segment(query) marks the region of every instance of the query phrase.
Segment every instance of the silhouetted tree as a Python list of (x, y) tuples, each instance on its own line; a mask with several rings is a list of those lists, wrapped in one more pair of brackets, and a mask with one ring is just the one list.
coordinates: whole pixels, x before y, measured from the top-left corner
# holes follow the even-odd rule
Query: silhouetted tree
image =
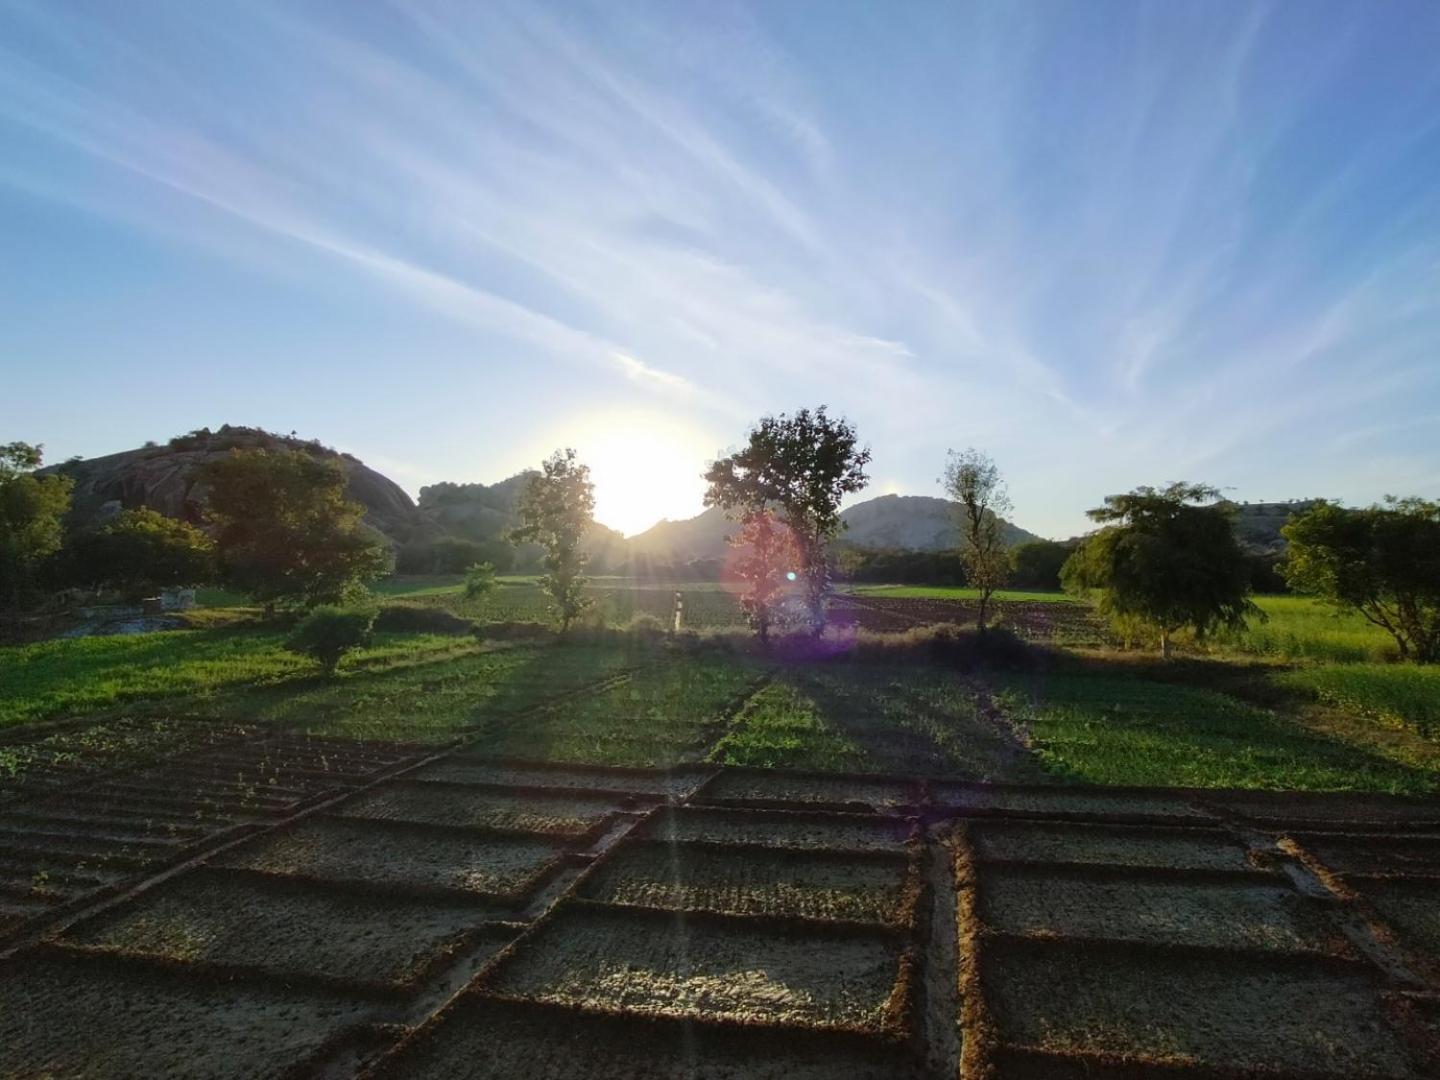
[(1338, 607), (1359, 612), (1366, 620), (1390, 633), (1402, 657), (1425, 662), (1440, 661), (1440, 502), (1389, 497), (1384, 504), (1364, 509), (1348, 509), (1323, 501), (1289, 522), (1281, 531), (1289, 544), (1283, 571), (1292, 588), (1315, 594)]
[(62, 475), (37, 476), (34, 472), (42, 462), (42, 447), (17, 441), (0, 446), (0, 607), (15, 607), (38, 590), (36, 580), (41, 566), (61, 547), (63, 536), (63, 518), (69, 508), (73, 479)]
[(1186, 626), (1201, 636), (1219, 626), (1244, 627), (1246, 617), (1262, 615), (1249, 598), (1249, 563), (1235, 537), (1228, 507), (1211, 505), (1220, 493), (1210, 486), (1180, 482), (1159, 490), (1146, 486), (1123, 495), (1106, 496), (1104, 507), (1089, 511), (1090, 518), (1106, 526), (1088, 537), (1064, 565), (1061, 578), (1069, 591), (1097, 595), (1099, 610), (1122, 628), (1142, 627), (1158, 634), (1162, 655), (1168, 658), (1172, 635)]
[(824, 405), (815, 410), (801, 409), (793, 415), (766, 416), (750, 432), (746, 447), (711, 464), (704, 475), (709, 485), (704, 504), (744, 514), (773, 509), (792, 532), (800, 561), (799, 573), (813, 632), (819, 633), (824, 624), (824, 603), (831, 582), (826, 543), (841, 531), (840, 503), (844, 495), (862, 490), (868, 479), (863, 469), (870, 460), (870, 449), (858, 447), (855, 429), (846, 421), (829, 418)]
[(205, 466), (200, 477), (210, 489), (207, 516), (213, 527), (222, 582), (270, 606), (280, 603), (309, 607), (339, 602), (391, 570), (394, 558), (387, 539), (363, 523), (364, 506), (345, 497), (346, 477), (339, 461), (315, 457), (303, 450), (238, 450)]
[(950, 451), (941, 483), (948, 497), (957, 505), (961, 537), (961, 554), (968, 584), (980, 593), (976, 625), (981, 634), (986, 630), (988, 609), (993, 594), (1006, 580), (1010, 567), (1009, 555), (1004, 543), (1001, 515), (1009, 512), (1011, 505), (1006, 488), (997, 466), (989, 456), (970, 447), (962, 452)]
[(573, 449), (554, 452), (543, 464), (541, 473), (529, 475), (517, 505), (517, 511), (521, 524), (509, 534), (511, 543), (536, 542), (545, 550), (544, 563), (547, 573), (539, 583), (549, 597), (563, 633), (589, 604), (583, 593), (587, 582), (582, 575), (588, 558), (583, 544), (593, 525), (594, 493), (588, 466), (579, 462)]

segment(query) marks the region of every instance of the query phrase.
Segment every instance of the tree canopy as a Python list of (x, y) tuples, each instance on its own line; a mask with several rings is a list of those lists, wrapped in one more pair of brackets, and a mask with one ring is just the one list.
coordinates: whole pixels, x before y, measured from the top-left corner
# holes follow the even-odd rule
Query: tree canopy
[(862, 490), (869, 480), (864, 470), (871, 457), (868, 447), (860, 447), (855, 429), (848, 421), (828, 417), (825, 405), (815, 410), (801, 409), (793, 415), (766, 416), (750, 431), (746, 447), (711, 464), (704, 475), (708, 485), (704, 504), (743, 514), (774, 509), (793, 534), (800, 561), (800, 571), (813, 628), (818, 631), (824, 622), (824, 601), (831, 582), (825, 544), (841, 530), (840, 504), (845, 495)]
[(66, 545), (65, 578), (78, 585), (94, 588), (113, 588), (138, 596), (162, 588), (194, 586), (213, 580), (215, 574), (214, 543), (197, 527), (147, 508), (126, 510), (101, 528), (74, 536)]
[(584, 548), (584, 541), (593, 527), (594, 491), (588, 466), (578, 461), (575, 449), (556, 450), (543, 464), (541, 472), (529, 476), (516, 507), (521, 524), (508, 535), (512, 543), (537, 542), (545, 551), (544, 562), (547, 572), (539, 584), (548, 595), (563, 632), (589, 604), (583, 593), (588, 580), (582, 574), (589, 557)]
[(1158, 635), (1162, 653), (1168, 656), (1172, 635), (1186, 627), (1201, 636), (1220, 626), (1243, 626), (1247, 617), (1261, 614), (1249, 597), (1249, 564), (1233, 532), (1228, 508), (1214, 503), (1220, 493), (1210, 486), (1180, 482), (1161, 489), (1145, 486), (1123, 495), (1106, 496), (1105, 506), (1089, 511), (1089, 517), (1105, 526), (1088, 537), (1063, 566), (1062, 579), (1067, 590), (1097, 594), (1099, 610), (1123, 629), (1142, 628)]
[(0, 445), (0, 607), (18, 606), (37, 590), (36, 578), (42, 564), (62, 547), (64, 515), (69, 510), (73, 480), (61, 475), (37, 476), (34, 472), (42, 462), (42, 447), (18, 441)]
[(1427, 662), (1440, 661), (1440, 503), (1417, 498), (1393, 499), (1365, 509), (1349, 509), (1323, 501), (1293, 519), (1281, 530), (1289, 545), (1282, 571), (1292, 588), (1314, 594), (1341, 608), (1353, 610), (1392, 636), (1402, 657)]
[(200, 479), (209, 487), (208, 517), (213, 526), (222, 581), (266, 604), (278, 602), (308, 607), (339, 602), (366, 583), (387, 574), (394, 564), (390, 546), (383, 536), (363, 523), (364, 505), (345, 497), (346, 477), (340, 462), (298, 450), (238, 450), (205, 466)]

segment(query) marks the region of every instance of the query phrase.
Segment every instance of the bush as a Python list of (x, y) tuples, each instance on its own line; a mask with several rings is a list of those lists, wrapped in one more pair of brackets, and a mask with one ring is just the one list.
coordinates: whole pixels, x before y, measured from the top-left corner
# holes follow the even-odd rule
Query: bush
[(490, 594), (496, 585), (496, 570), (493, 564), (487, 561), (471, 565), (466, 572), (464, 587), (464, 595), (467, 600), (474, 600), (482, 598)]
[(308, 656), (318, 662), (327, 674), (334, 674), (343, 656), (370, 643), (376, 616), (375, 610), (341, 608), (330, 606), (320, 606), (315, 608), (297, 624), (287, 639), (285, 647), (289, 651)]
[(637, 637), (651, 639), (658, 639), (665, 636), (668, 631), (666, 624), (654, 614), (642, 613), (633, 617), (625, 628), (627, 633)]

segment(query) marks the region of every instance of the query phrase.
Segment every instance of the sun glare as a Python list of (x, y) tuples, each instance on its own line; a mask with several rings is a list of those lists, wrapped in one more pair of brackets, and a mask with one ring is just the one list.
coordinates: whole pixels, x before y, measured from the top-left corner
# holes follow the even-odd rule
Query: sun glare
[(647, 414), (625, 414), (584, 424), (575, 442), (580, 457), (590, 468), (595, 487), (595, 520), (628, 536), (643, 531), (663, 518), (684, 519), (701, 512), (705, 484), (700, 476), (714, 451), (693, 429)]

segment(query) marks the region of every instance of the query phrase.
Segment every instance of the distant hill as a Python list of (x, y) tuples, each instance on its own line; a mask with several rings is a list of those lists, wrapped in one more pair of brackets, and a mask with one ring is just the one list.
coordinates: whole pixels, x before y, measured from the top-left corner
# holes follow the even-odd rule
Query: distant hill
[[(525, 471), (493, 484), (443, 482), (421, 488), (418, 507), (421, 517), (439, 533), (476, 541), (502, 540), (508, 531), (519, 525), (516, 507), (525, 484), (534, 471)], [(596, 522), (586, 543), (595, 570), (617, 569), (625, 560), (626, 542), (622, 534)], [(529, 565), (539, 558), (540, 548), (525, 544), (520, 551), (520, 564)]]
[(1233, 524), (1237, 538), (1245, 549), (1253, 554), (1278, 554), (1285, 550), (1286, 542), (1280, 531), (1290, 518), (1311, 508), (1319, 500), (1311, 499), (1282, 502), (1260, 503), (1232, 503), (1235, 513)]
[(298, 449), (316, 457), (338, 460), (346, 475), (348, 496), (366, 506), (365, 522), (399, 544), (422, 538), (435, 531), (420, 514), (414, 500), (395, 483), (351, 455), (338, 452), (315, 441), (271, 433), (257, 428), (225, 425), (216, 430), (200, 429), (161, 444), (153, 444), (96, 458), (74, 460), (39, 470), (43, 473), (63, 473), (75, 480), (68, 524), (71, 528), (84, 528), (103, 521), (124, 509), (147, 508), (197, 524), (201, 522), (208, 492), (198, 476), (201, 467), (241, 449)]
[[(856, 504), (841, 513), (847, 527), (839, 541), (852, 547), (931, 551), (953, 550), (961, 544), (953, 504), (944, 499), (921, 496), (885, 495)], [(680, 521), (664, 521), (629, 540), (631, 555), (669, 561), (722, 557), (726, 550), (726, 538), (739, 527), (718, 508), (711, 508), (696, 517)], [(1040, 538), (1008, 522), (1003, 523), (1006, 546), (1013, 546)]]
[[(841, 514), (848, 527), (841, 537), (845, 543), (861, 548), (930, 551), (954, 550), (961, 544), (955, 504), (945, 499), (923, 496), (892, 495), (878, 496), (852, 506)], [(1041, 538), (1011, 523), (1002, 521), (1004, 543), (1009, 548)]]

